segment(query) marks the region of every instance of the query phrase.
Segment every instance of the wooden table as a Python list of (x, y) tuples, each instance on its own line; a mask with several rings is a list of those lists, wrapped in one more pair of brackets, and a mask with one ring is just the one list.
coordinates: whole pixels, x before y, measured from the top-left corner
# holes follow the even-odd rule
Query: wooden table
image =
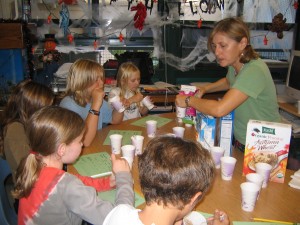
[[(221, 179), (220, 170), (216, 170), (216, 176), (213, 184), (211, 188), (200, 203), (197, 205), (196, 210), (203, 212), (212, 214), (215, 209), (221, 209), (226, 211), (232, 221), (252, 221), (253, 217), (294, 222), (300, 222), (300, 190), (295, 189), (288, 186), (288, 182), (292, 179), (290, 177), (295, 171), (287, 170), (284, 184), (269, 182), (268, 187), (262, 190), (253, 212), (244, 212), (241, 208), (241, 195), (240, 184), (245, 181), (245, 177), (242, 174), (243, 154), (235, 149), (232, 154), (237, 160), (237, 162), (232, 181), (224, 181)], [(130, 124), (135, 120), (128, 120), (130, 121), (125, 121), (120, 125), (111, 125), (98, 132), (96, 137), (91, 146), (83, 149), (83, 154), (96, 153), (94, 152), (104, 151), (111, 152), (110, 145), (102, 145), (107, 135), (110, 130), (141, 130), (144, 137), (145, 135), (144, 146), (148, 143), (149, 139), (146, 133), (146, 128), (138, 127)], [(172, 127), (176, 126), (175, 113), (158, 114), (157, 116), (171, 118), (171, 122), (163, 126), (158, 129), (158, 134), (172, 133)], [(136, 192), (141, 193), (138, 177), (137, 160), (136, 157), (132, 171), (134, 179), (134, 188)], [(196, 140), (196, 132), (194, 127), (190, 127), (185, 129), (185, 139)], [(72, 173), (76, 173), (75, 167), (69, 165), (68, 171)]]

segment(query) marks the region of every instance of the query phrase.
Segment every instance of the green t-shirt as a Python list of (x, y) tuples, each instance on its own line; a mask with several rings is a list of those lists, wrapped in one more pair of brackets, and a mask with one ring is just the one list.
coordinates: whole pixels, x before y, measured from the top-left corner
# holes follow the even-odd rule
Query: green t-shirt
[(234, 128), (234, 136), (240, 143), (245, 144), (246, 138), (247, 123), (251, 119), (266, 121), (277, 122), (281, 121), (279, 113), (276, 92), (275, 86), (271, 75), (268, 66), (260, 59), (255, 60), (251, 60), (248, 64), (247, 62), (236, 77), (233, 67), (229, 66), (226, 77), (230, 84), (230, 88), (237, 89), (242, 92), (248, 96), (248, 98), (245, 102), (235, 109)]

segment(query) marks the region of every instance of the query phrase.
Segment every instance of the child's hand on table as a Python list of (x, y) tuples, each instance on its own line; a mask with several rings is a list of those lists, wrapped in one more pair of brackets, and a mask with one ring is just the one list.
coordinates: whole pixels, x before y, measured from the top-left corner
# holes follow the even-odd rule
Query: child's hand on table
[(230, 223), (230, 221), (227, 214), (225, 212), (217, 210), (215, 210), (214, 215), (211, 217), (207, 219), (207, 224), (210, 225), (229, 225)]

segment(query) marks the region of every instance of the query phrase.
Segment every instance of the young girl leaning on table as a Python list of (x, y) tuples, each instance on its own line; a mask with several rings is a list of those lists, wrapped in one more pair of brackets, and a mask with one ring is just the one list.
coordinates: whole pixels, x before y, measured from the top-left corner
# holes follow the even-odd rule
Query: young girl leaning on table
[(61, 101), (60, 106), (73, 111), (80, 115), (85, 121), (87, 130), (84, 135), (83, 142), (84, 146), (89, 146), (96, 136), (97, 130), (101, 130), (104, 125), (109, 124), (118, 124), (122, 122), (122, 116), (115, 110), (113, 110), (104, 98), (105, 96), (104, 87), (105, 75), (104, 68), (100, 64), (95, 61), (87, 59), (78, 59), (71, 65), (67, 79), (67, 85), (65, 95)]
[[(125, 160), (121, 159), (116, 159), (115, 155), (111, 155), (112, 163), (112, 168), (115, 175), (115, 179), (111, 177), (103, 178), (92, 178), (69, 174), (62, 169), (64, 163), (67, 164), (73, 163), (79, 156), (83, 147), (82, 140), (85, 129), (85, 125), (83, 119), (76, 113), (57, 106), (50, 106), (42, 109), (33, 114), (27, 125), (27, 134), (31, 149), (30, 154), (22, 160), (18, 168), (16, 178), (16, 184), (13, 193), (14, 197), (20, 199), (18, 215), (18, 224), (65, 224), (80, 225), (83, 219), (92, 224), (102, 224), (106, 215), (112, 210), (115, 205), (123, 203), (133, 205), (134, 199), (134, 195), (132, 186), (133, 182), (129, 166)], [(97, 195), (96, 191), (102, 191), (111, 189), (116, 184), (117, 191), (115, 204), (101, 200)]]
[(197, 221), (188, 215), (200, 201), (210, 187), (213, 180), (215, 171), (213, 160), (209, 152), (198, 143), (168, 136), (160, 136), (150, 140), (148, 144), (138, 161), (139, 179), (142, 192), (145, 198), (146, 204), (143, 209), (137, 209), (130, 205), (120, 204), (111, 211), (106, 218), (103, 225), (118, 225), (122, 224), (139, 225), (180, 225), (199, 224), (206, 221), (208, 225), (229, 225), (230, 221), (226, 213), (217, 209), (212, 217), (206, 220), (199, 215)]
[(131, 62), (126, 62), (121, 64), (118, 70), (117, 77), (117, 87), (112, 89), (109, 94), (109, 101), (110, 103), (114, 97), (118, 96), (125, 107), (125, 111), (119, 113), (123, 114), (123, 121), (130, 119), (137, 118), (142, 116), (148, 114), (148, 108), (142, 103), (143, 97), (139, 90), (140, 80), (140, 71), (137, 66), (136, 66)]

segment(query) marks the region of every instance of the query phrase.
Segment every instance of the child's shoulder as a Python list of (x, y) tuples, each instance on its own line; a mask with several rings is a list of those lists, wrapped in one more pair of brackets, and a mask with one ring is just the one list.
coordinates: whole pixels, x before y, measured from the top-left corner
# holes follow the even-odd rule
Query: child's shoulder
[(133, 206), (126, 204), (120, 204), (114, 208), (107, 216), (103, 224), (103, 225), (122, 224), (142, 225), (142, 223), (139, 218), (138, 213), (140, 210), (133, 207)]

